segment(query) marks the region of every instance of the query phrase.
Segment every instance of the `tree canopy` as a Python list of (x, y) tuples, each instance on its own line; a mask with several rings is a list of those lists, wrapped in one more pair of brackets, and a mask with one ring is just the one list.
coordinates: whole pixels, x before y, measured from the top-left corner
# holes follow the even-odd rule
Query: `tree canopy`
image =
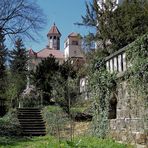
[(45, 24), (44, 16), (41, 10), (37, 4), (31, 0), (1, 0), (0, 3), (1, 8), (0, 11), (0, 27), (3, 31), (5, 36), (6, 35), (9, 35), (10, 37), (15, 36), (21, 36), (28, 37), (32, 39), (35, 39), (33, 35), (33, 34), (38, 32), (43, 26), (44, 22)]
[(97, 0), (93, 0), (93, 2), (91, 3), (86, 3), (86, 15), (82, 17), (82, 22), (77, 24), (79, 25), (83, 25), (96, 28), (96, 33), (94, 34), (93, 35), (91, 39), (95, 40), (103, 50), (104, 53), (105, 51), (107, 55), (121, 48), (134, 41), (137, 37), (142, 35), (146, 33), (148, 30), (148, 1), (144, 0), (144, 1), (134, 0), (130, 0), (130, 1), (126, 0), (120, 5), (118, 6), (110, 1), (109, 3), (103, 3), (103, 4), (102, 8), (101, 6), (97, 4)]
[(0, 95), (2, 95), (5, 91), (6, 81), (5, 77), (6, 79), (6, 64), (5, 61), (6, 63), (7, 49), (4, 43), (5, 42), (5, 38), (3, 33), (4, 32), (0, 31)]
[(46, 58), (47, 59), (42, 60), (36, 68), (36, 70), (33, 74), (33, 76), (34, 82), (37, 88), (42, 91), (43, 95), (44, 103), (48, 103), (50, 102), (52, 89), (53, 77), (55, 77), (57, 72), (58, 72), (59, 68), (59, 64), (57, 60), (56, 62), (55, 56), (54, 58), (51, 54), (51, 56)]
[(22, 74), (26, 74), (27, 68), (27, 59), (28, 61), (27, 55), (27, 51), (25, 47), (24, 46), (22, 39), (18, 38), (15, 43), (15, 48), (11, 51), (10, 52), (10, 67), (12, 72), (15, 73)]

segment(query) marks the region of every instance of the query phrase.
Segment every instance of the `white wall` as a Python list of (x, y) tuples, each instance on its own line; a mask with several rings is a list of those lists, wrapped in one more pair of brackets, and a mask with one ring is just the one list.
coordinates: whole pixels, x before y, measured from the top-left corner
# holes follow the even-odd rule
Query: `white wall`
[[(72, 57), (83, 57), (83, 55), (81, 51), (81, 40), (79, 40), (76, 38), (69, 38), (65, 41), (64, 45), (65, 49), (64, 48), (64, 53), (65, 59)], [(78, 45), (74, 45), (73, 46), (72, 41), (77, 41), (78, 43)]]

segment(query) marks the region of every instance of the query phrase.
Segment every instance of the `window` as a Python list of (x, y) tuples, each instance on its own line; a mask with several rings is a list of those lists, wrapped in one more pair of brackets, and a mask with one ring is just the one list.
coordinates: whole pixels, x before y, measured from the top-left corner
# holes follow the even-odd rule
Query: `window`
[(72, 45), (78, 45), (78, 41), (72, 41)]
[(77, 53), (75, 50), (74, 52), (75, 56)]
[(117, 100), (116, 96), (113, 96), (110, 101), (109, 104), (109, 114), (108, 118), (111, 119), (116, 119), (116, 112), (117, 104)]
[(68, 45), (68, 42), (65, 42), (65, 49)]

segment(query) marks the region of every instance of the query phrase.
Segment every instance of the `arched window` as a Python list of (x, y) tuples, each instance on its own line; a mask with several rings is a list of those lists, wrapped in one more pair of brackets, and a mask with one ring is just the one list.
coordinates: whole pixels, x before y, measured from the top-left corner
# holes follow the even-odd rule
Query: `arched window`
[(72, 41), (72, 45), (78, 45), (78, 41)]
[(111, 119), (116, 119), (116, 113), (117, 103), (117, 99), (114, 93), (113, 94), (109, 102), (109, 113), (108, 118)]

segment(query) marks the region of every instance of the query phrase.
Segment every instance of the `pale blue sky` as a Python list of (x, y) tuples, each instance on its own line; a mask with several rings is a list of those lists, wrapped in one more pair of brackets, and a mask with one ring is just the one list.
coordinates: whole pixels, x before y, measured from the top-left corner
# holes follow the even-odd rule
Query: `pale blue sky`
[(47, 18), (47, 24), (44, 29), (40, 32), (40, 39), (38, 43), (34, 42), (26, 42), (25, 44), (27, 48), (31, 48), (36, 51), (38, 51), (44, 48), (48, 44), (47, 35), (48, 32), (50, 28), (53, 24), (55, 22), (58, 28), (62, 35), (61, 37), (61, 41), (60, 46), (61, 44), (61, 50), (65, 49), (64, 48), (64, 41), (68, 35), (72, 32), (77, 32), (81, 34), (82, 36), (92, 30), (89, 30), (91, 29), (87, 27), (87, 28), (85, 27), (74, 25), (75, 22), (80, 22), (81, 20), (81, 15), (85, 15), (85, 1), (90, 1), (88, 0), (36, 0), (39, 5), (43, 11)]

